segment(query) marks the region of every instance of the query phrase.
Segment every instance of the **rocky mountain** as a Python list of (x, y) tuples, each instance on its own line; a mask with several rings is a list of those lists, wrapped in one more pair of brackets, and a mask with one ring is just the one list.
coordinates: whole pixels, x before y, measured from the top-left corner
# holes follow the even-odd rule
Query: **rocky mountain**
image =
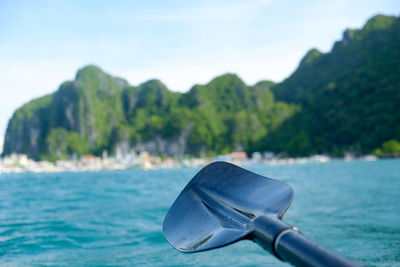
[(8, 125), (3, 154), (24, 153), (35, 159), (47, 159), (52, 160), (82, 155), (88, 153), (100, 155), (104, 149), (113, 154), (118, 149), (126, 152), (132, 149), (158, 154), (171, 155), (197, 154), (201, 153), (212, 154), (227, 152), (233, 149), (247, 149), (266, 134), (268, 130), (274, 128), (295, 112), (295, 105), (275, 103), (270, 88), (274, 83), (263, 82), (251, 87), (247, 86), (235, 74), (227, 74), (216, 78), (206, 85), (196, 85), (188, 92), (184, 94), (172, 92), (158, 80), (150, 80), (136, 87), (128, 84), (125, 80), (108, 75), (96, 66), (87, 66), (78, 71), (75, 80), (63, 83), (55, 93), (29, 102), (15, 112)]
[(63, 83), (55, 93), (34, 100), (24, 105), (15, 112), (9, 123), (6, 134), (3, 154), (18, 153), (25, 153), (36, 159), (46, 156), (59, 157), (76, 152), (80, 154), (89, 151), (97, 153), (103, 148), (109, 146), (109, 141), (113, 130), (124, 117), (123, 106), (120, 99), (124, 88), (129, 85), (126, 81), (106, 74), (94, 66), (89, 66), (79, 70), (74, 81)]
[(343, 39), (335, 43), (331, 51), (327, 53), (322, 53), (315, 49), (310, 50), (301, 61), (296, 71), (272, 90), (277, 100), (302, 105), (302, 111), (287, 121), (276, 131), (263, 141), (263, 147), (278, 151), (285, 151), (292, 155), (300, 155), (326, 152), (332, 154), (340, 155), (345, 151), (349, 151), (362, 154), (369, 153), (384, 142), (391, 139), (400, 140), (400, 17), (378, 15), (371, 18), (360, 30), (346, 30), (343, 34)]
[(78, 71), (75, 80), (63, 83), (55, 93), (34, 100), (17, 109), (9, 122), (5, 138), (3, 155), (14, 153), (24, 153), (35, 159), (45, 158), (51, 160), (89, 153), (99, 155), (105, 150), (112, 154), (117, 150), (128, 151), (132, 149), (166, 155), (210, 155), (229, 152), (235, 150), (243, 150), (248, 152), (269, 150), (296, 156), (318, 153), (342, 154), (347, 151), (358, 153), (369, 153), (386, 141), (400, 138), (400, 18), (378, 15), (369, 20), (361, 30), (345, 30), (342, 40), (335, 43), (331, 51), (325, 54), (313, 48), (304, 56), (295, 72), (278, 85), (266, 80), (249, 87), (236, 74), (227, 74), (217, 77), (205, 85), (196, 85), (185, 93), (172, 92), (159, 80), (151, 80), (137, 86), (129, 85), (125, 80), (108, 75), (96, 66), (87, 66)]

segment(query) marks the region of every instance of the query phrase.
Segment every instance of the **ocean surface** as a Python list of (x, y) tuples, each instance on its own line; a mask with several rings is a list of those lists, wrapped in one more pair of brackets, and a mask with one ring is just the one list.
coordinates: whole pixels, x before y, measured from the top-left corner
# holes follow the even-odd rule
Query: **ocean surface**
[[(179, 169), (143, 171), (137, 170), (86, 173), (24, 174), (0, 174), (0, 266), (222, 266), (289, 266), (276, 259), (251, 241), (244, 241), (212, 251), (194, 254), (183, 254), (177, 251), (167, 242), (162, 233), (162, 221), (168, 209), (185, 185), (199, 169), (183, 168)], [(400, 266), (400, 160), (380, 160), (373, 162), (358, 161), (346, 162), (336, 161), (324, 164), (314, 163), (270, 166), (259, 164), (243, 166), (257, 173), (286, 182), (294, 188), (295, 199), (283, 218), (286, 222), (297, 227), (308, 237), (366, 266)]]

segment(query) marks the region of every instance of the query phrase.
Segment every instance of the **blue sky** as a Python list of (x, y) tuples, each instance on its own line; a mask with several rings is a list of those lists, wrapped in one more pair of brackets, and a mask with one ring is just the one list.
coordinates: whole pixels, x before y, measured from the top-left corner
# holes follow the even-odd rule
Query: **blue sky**
[(325, 52), (329, 51), (335, 41), (340, 39), (344, 28), (360, 28), (370, 17), (378, 13), (400, 15), (400, 4), (399, 0), (363, 1), (359, 0), (317, 1), (252, 0), (234, 1), (217, 0), (211, 1), (39, 1), (18, 1), (0, 0), (0, 136), (4, 135), (7, 123), (14, 110), (31, 99), (55, 91), (63, 81), (72, 79), (78, 69), (87, 64), (96, 64), (109, 73), (126, 78), (131, 84), (136, 85), (152, 78), (159, 78), (173, 91), (188, 91), (195, 83), (206, 83), (215, 76), (228, 72), (237, 73), (248, 85), (266, 79), (281, 81), (295, 69), (302, 56), (310, 49), (315, 47)]

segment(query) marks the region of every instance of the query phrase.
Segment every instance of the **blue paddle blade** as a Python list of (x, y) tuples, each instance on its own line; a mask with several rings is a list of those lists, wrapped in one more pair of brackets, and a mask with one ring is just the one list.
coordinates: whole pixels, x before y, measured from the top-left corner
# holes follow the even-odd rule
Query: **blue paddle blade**
[(290, 186), (282, 182), (267, 178), (226, 162), (214, 162), (203, 168), (188, 184), (180, 194), (169, 210), (163, 222), (163, 232), (169, 242), (178, 250), (184, 252), (197, 252), (224, 246), (248, 237), (253, 229), (253, 223), (258, 217), (267, 215), (281, 218), (293, 199), (293, 191)]

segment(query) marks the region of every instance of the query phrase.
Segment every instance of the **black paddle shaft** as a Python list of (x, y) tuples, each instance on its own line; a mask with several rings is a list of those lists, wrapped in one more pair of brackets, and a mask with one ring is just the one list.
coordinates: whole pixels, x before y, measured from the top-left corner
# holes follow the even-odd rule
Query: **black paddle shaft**
[(254, 224), (255, 229), (249, 238), (256, 242), (264, 248), (274, 254), (278, 258), (284, 261), (286, 261), (296, 266), (330, 266), (334, 267), (341, 266), (361, 266), (350, 261), (344, 257), (331, 251), (308, 239), (296, 229), (286, 224), (279, 219), (273, 216), (264, 216), (257, 219)]

